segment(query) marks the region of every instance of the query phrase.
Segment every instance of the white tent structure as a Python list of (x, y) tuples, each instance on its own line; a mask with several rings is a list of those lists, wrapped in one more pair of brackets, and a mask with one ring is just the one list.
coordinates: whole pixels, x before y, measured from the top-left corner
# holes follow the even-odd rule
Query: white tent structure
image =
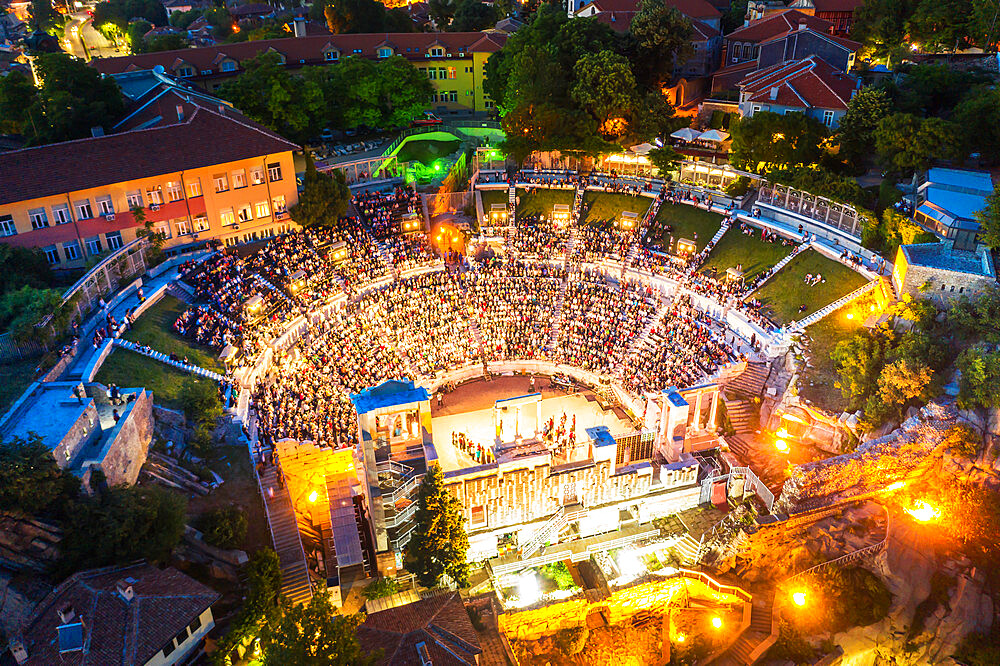
[(699, 138), (700, 133), (697, 130), (687, 127), (678, 130), (672, 133), (670, 137), (689, 142)]
[(700, 134), (697, 138), (698, 140), (721, 143), (728, 139), (730, 135), (724, 131), (713, 129)]

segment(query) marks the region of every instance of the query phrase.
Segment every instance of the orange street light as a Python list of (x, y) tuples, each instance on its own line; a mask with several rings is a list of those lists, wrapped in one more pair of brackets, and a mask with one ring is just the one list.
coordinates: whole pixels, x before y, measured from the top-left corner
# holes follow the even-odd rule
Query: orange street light
[(316, 502), (318, 498), (318, 494), (316, 490), (312, 490), (309, 494), (308, 496), (308, 500), (311, 504)]
[(929, 522), (940, 516), (940, 510), (927, 502), (923, 500), (915, 500), (913, 507), (904, 510), (919, 522)]
[(792, 599), (793, 603), (797, 606), (802, 607), (806, 604), (806, 593), (803, 591), (797, 591), (792, 593)]
[(787, 442), (783, 439), (777, 439), (775, 442), (775, 446), (778, 451), (785, 453), (787, 453), (789, 449)]
[(686, 635), (682, 633), (683, 634), (678, 634), (676, 638), (676, 642), (680, 643), (684, 643), (686, 639)]
[(721, 629), (723, 624), (722, 618), (718, 616), (714, 616), (711, 620), (712, 626), (716, 629)]

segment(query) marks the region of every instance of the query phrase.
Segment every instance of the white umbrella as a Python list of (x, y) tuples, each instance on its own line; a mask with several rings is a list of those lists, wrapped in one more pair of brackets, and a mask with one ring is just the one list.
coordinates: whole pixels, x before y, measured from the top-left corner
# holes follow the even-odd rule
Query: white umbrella
[(684, 141), (693, 141), (699, 137), (699, 131), (686, 127), (673, 132), (669, 137), (680, 139)]
[(728, 139), (730, 135), (723, 131), (714, 129), (705, 132), (696, 138), (701, 140), (720, 143)]
[(643, 143), (632, 146), (629, 150), (633, 153), (639, 155), (647, 155), (650, 150), (655, 148), (654, 144), (647, 143)]

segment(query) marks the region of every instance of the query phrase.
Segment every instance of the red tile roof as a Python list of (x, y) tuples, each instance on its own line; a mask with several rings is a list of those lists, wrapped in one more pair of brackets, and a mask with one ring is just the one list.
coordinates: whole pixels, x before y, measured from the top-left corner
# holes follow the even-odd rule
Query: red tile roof
[(435, 666), (467, 666), (475, 661), (475, 656), (482, 653), (477, 633), (473, 627), (458, 592), (434, 597), (368, 615), (366, 619), (357, 632), (361, 645), (370, 650), (381, 648), (384, 652), (379, 666), (420, 666), (421, 660), (416, 648), (417, 644), (424, 643)]
[[(721, 17), (721, 12), (705, 0), (665, 0), (666, 4), (671, 7), (676, 8), (679, 12), (692, 19), (717, 19)], [(633, 13), (638, 11), (639, 5), (639, 0), (592, 0), (580, 9), (592, 5), (600, 12), (626, 12)]]
[[(846, 110), (856, 86), (856, 79), (831, 66), (815, 55), (805, 59), (779, 64), (750, 74), (739, 83), (741, 95), (746, 94), (745, 100), (798, 108), (813, 108)], [(776, 89), (776, 96), (772, 97), (772, 89)]]
[(295, 150), (299, 147), (228, 108), (224, 114), (199, 106), (184, 121), (157, 127), (6, 152), (0, 162), (0, 205), (132, 180)]
[[(49, 666), (53, 664), (106, 666), (143, 664), (148, 661), (197, 617), (221, 597), (218, 593), (172, 568), (160, 570), (146, 562), (120, 567), (111, 567), (77, 573), (62, 583), (41, 602), (23, 632), (23, 640), (28, 656), (28, 666)], [(60, 655), (56, 629), (62, 623), (56, 611), (70, 605), (84, 625), (84, 639), (89, 649)], [(117, 580), (131, 578), (134, 597), (131, 602), (125, 602), (116, 592)]]
[(864, 3), (864, 0), (812, 0), (813, 5), (817, 13), (821, 12), (840, 13), (853, 12)]
[(338, 50), (343, 58), (354, 54), (375, 59), (377, 46), (389, 43), (397, 54), (411, 60), (424, 60), (429, 47), (439, 44), (457, 59), (461, 54), (478, 52), (491, 53), (498, 51), (504, 44), (507, 36), (501, 33), (457, 32), (453, 33), (382, 33), (322, 35), (263, 40), (117, 57), (93, 59), (90, 64), (103, 74), (112, 74), (139, 69), (149, 69), (161, 64), (170, 74), (182, 64), (188, 64), (200, 72), (221, 73), (220, 65), (223, 60), (230, 59), (241, 62), (269, 50), (277, 51), (284, 56), (288, 65), (307, 64), (328, 64), (324, 58), (324, 52), (332, 48)]
[(762, 42), (784, 34), (791, 30), (796, 30), (800, 22), (805, 22), (806, 26), (818, 32), (829, 33), (832, 24), (825, 20), (792, 9), (764, 17), (734, 31), (726, 36), (727, 40), (743, 42)]
[(789, 36), (799, 32), (810, 32), (820, 37), (845, 48), (853, 52), (857, 52), (861, 48), (862, 44), (849, 39), (833, 35), (823, 31), (818, 31), (807, 25), (805, 30), (800, 30), (798, 26), (793, 29), (766, 39), (759, 43), (764, 44), (769, 43), (785, 39)]

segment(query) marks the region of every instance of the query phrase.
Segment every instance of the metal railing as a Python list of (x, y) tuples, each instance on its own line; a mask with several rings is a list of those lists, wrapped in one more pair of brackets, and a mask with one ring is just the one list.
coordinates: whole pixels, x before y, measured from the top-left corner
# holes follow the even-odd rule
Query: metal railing
[(786, 579), (786, 583), (790, 582), (798, 578), (830, 568), (834, 566), (841, 566), (853, 563), (882, 552), (887, 546), (889, 538), (891, 514), (883, 505), (886, 515), (886, 529), (884, 538), (877, 543), (871, 545), (851, 552), (844, 555), (821, 563), (797, 573)]
[(859, 240), (861, 235), (858, 212), (850, 205), (838, 203), (824, 197), (778, 184), (766, 183), (759, 188), (757, 203), (781, 208), (822, 223), (845, 232)]
[(91, 269), (63, 294), (63, 304), (78, 296), (75, 314), (82, 322), (101, 297), (108, 296), (118, 290), (122, 283), (137, 278), (147, 270), (146, 257), (148, 242), (146, 238), (138, 238), (110, 254)]

